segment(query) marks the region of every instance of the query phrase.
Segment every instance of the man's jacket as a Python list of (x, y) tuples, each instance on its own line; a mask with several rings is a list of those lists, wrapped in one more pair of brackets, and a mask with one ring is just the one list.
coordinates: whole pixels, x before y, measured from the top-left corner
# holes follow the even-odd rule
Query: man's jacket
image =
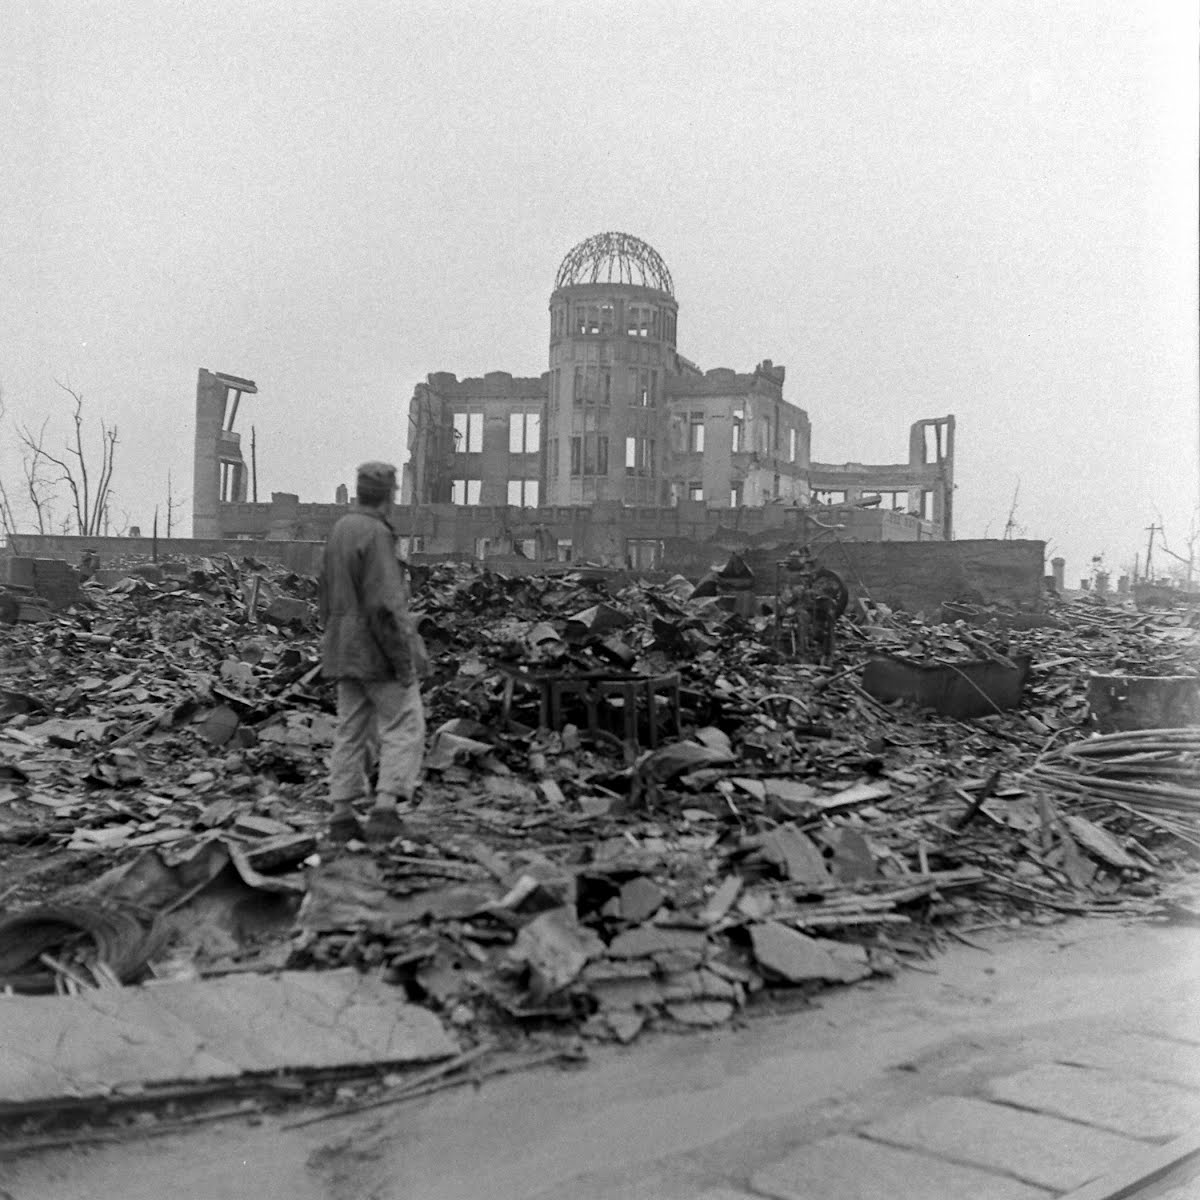
[(405, 583), (395, 555), (395, 534), (382, 514), (357, 508), (337, 520), (325, 544), (320, 582), (319, 609), (323, 629), (322, 666), (325, 677), (368, 680), (395, 679), (407, 685), (414, 681), (413, 634), (407, 609)]

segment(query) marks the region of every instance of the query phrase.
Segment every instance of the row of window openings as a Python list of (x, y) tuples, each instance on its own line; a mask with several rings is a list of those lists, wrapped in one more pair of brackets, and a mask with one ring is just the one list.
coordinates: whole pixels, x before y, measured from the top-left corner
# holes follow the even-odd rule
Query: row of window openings
[[(732, 483), (730, 493), (730, 507), (742, 507), (744, 500), (744, 484), (739, 481)], [(692, 501), (705, 501), (704, 485), (700, 482), (691, 482), (686, 485), (686, 494), (688, 499)], [(780, 478), (777, 474), (774, 478), (775, 495), (780, 495)]]
[[(507, 484), (507, 505), (514, 507), (539, 507), (539, 481), (535, 479), (510, 479)], [(451, 504), (463, 506), (478, 506), (481, 502), (482, 479), (454, 479), (451, 484)]]
[[(552, 336), (559, 337), (568, 332), (572, 335), (613, 335), (617, 328), (615, 309), (613, 305), (581, 305), (572, 306), (568, 323), (568, 310), (565, 306), (554, 309), (552, 320)], [(624, 331), (627, 337), (663, 339), (674, 345), (676, 328), (676, 317), (674, 313), (649, 306), (626, 305), (624, 312)]]
[[(932, 520), (932, 507), (933, 493), (928, 491), (918, 492), (914, 500), (907, 491), (862, 492), (858, 503), (887, 511), (899, 512), (919, 516), (926, 520)], [(847, 502), (847, 491), (815, 490), (811, 494), (812, 501), (817, 504), (830, 505), (843, 504)]]
[[(509, 453), (536, 453), (540, 451), (540, 431), (541, 413), (536, 411), (510, 413), (509, 418)], [(482, 451), (483, 429), (483, 414), (479, 412), (457, 412), (453, 414), (454, 450), (463, 453), (475, 453)]]
[[(575, 367), (574, 401), (577, 406), (608, 406), (611, 402), (611, 373), (593, 368)], [(541, 413), (528, 412), (513, 412), (509, 416), (509, 453), (536, 453), (540, 451)], [(478, 412), (455, 412), (453, 418), (455, 450), (464, 454), (482, 451), (483, 414)], [(634, 404), (643, 407), (657, 407), (657, 371), (630, 368), (629, 375)], [(687, 451), (703, 452), (705, 448), (706, 428), (704, 413), (689, 413), (687, 428)], [(733, 412), (731, 450), (736, 453), (745, 450), (745, 412), (740, 408)], [(788, 429), (788, 459), (795, 463), (798, 449), (797, 430)], [(553, 399), (557, 407), (560, 388), (560, 373), (555, 371), (553, 381)], [(596, 473), (607, 474), (606, 469)]]
[[(576, 407), (600, 406), (611, 407), (613, 390), (611, 369), (594, 366), (575, 366), (573, 380), (573, 402)], [(657, 407), (658, 395), (658, 371), (638, 368), (627, 368), (627, 378), (631, 403), (638, 407)], [(551, 390), (551, 404), (554, 409), (558, 408), (562, 400), (562, 387), (561, 370), (552, 371)]]
[(626, 344), (618, 342), (588, 340), (552, 347), (549, 360), (551, 367), (570, 361), (592, 364), (608, 364), (626, 362), (633, 364), (658, 364), (664, 356), (658, 343), (633, 342)]
[[(747, 450), (745, 410), (739, 409), (733, 412), (732, 421), (731, 452), (738, 453)], [(796, 462), (798, 453), (798, 436), (796, 428), (789, 428), (787, 432), (788, 440), (788, 461)], [(779, 448), (779, 436), (781, 429), (777, 420), (773, 432), (769, 440), (777, 452)], [(703, 444), (703, 434), (701, 434), (701, 449)], [(692, 414), (693, 421), (697, 414)]]
[[(604, 434), (586, 433), (569, 438), (569, 473), (571, 477), (601, 477), (609, 474), (609, 436)], [(625, 439), (625, 474), (632, 476), (653, 476), (656, 451), (656, 439), (641, 436), (630, 436)], [(558, 439), (552, 439), (550, 446), (550, 474), (552, 479), (559, 478)]]

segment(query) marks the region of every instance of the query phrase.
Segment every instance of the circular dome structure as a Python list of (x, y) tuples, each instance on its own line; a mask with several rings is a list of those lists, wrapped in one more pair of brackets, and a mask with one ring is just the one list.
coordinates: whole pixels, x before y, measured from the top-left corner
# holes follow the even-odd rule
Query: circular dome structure
[(639, 238), (621, 232), (605, 232), (589, 237), (570, 250), (561, 263), (555, 279), (555, 290), (575, 284), (622, 283), (650, 287), (674, 296), (671, 275), (661, 256), (650, 246)]

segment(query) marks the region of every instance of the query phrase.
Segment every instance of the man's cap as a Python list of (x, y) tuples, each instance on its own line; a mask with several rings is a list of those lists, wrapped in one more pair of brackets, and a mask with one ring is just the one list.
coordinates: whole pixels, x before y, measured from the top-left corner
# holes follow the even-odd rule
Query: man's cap
[(385, 486), (395, 486), (397, 473), (395, 466), (388, 463), (377, 461), (372, 461), (360, 465), (357, 469), (357, 481), (361, 483), (365, 482)]

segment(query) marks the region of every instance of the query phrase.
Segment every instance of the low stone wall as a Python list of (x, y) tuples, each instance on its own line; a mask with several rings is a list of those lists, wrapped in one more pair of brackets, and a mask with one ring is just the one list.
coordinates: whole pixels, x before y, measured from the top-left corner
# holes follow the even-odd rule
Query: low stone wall
[[(937, 607), (948, 600), (1000, 605), (1031, 613), (1044, 607), (1044, 543), (1040, 541), (979, 539), (958, 541), (846, 541), (814, 546), (818, 559), (845, 579), (853, 594), (935, 618)], [(760, 594), (774, 591), (775, 564), (799, 544), (792, 529), (753, 532), (729, 528), (704, 541), (677, 536), (661, 538), (663, 553), (654, 577), (676, 573), (695, 579), (736, 551), (742, 553), (758, 578)], [(298, 573), (316, 574), (323, 543), (170, 539), (158, 539), (159, 563), (174, 557), (231, 555), (236, 563), (246, 556), (277, 562)], [(104, 568), (114, 559), (140, 555), (150, 559), (152, 539), (52, 537), (21, 537), (42, 563), (52, 558), (78, 563), (85, 549), (95, 549)], [(566, 564), (542, 562), (505, 555), (488, 558), (486, 566), (511, 573), (534, 574), (570, 567)], [(59, 565), (46, 565), (30, 585), (51, 600), (71, 589)], [(413, 555), (416, 563), (470, 558), (461, 554)], [(10, 557), (7, 562), (28, 562)]]
[(172, 558), (230, 556), (238, 563), (245, 555), (267, 562), (276, 562), (298, 573), (315, 574), (319, 565), (323, 543), (319, 541), (281, 541), (229, 539), (154, 538), (106, 537), (85, 537), (62, 535), (19, 535), (9, 540), (15, 556), (33, 556), (59, 559), (78, 566), (86, 550), (93, 550), (98, 554), (101, 567), (109, 567), (114, 559), (138, 556), (148, 561), (156, 551), (159, 563)]

